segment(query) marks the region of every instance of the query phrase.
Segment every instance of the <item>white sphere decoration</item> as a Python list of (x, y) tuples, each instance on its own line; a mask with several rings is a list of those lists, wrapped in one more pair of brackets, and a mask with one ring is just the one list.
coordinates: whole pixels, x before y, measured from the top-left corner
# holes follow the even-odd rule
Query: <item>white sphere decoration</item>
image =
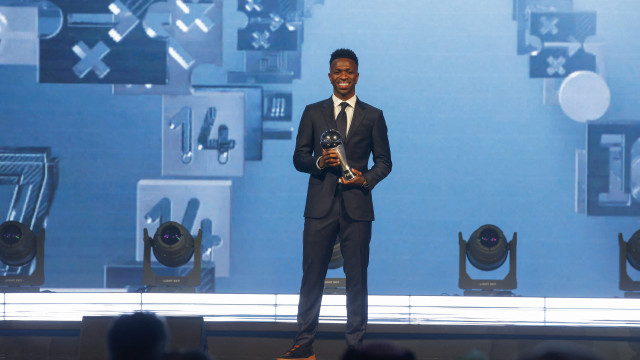
[(610, 106), (610, 91), (604, 79), (599, 75), (590, 71), (576, 71), (567, 76), (561, 85), (558, 94), (558, 98), (561, 108), (567, 116), (576, 121), (581, 122), (596, 120), (602, 117)]

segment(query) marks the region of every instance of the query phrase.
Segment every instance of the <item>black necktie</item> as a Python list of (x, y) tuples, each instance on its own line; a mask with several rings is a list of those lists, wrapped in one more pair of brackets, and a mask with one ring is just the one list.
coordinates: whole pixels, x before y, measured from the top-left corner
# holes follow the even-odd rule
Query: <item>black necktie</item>
[(339, 131), (343, 138), (344, 139), (346, 139), (347, 135), (347, 117), (345, 109), (350, 105), (346, 102), (342, 102), (341, 104), (340, 102), (341, 109), (336, 119), (337, 126), (337, 130)]

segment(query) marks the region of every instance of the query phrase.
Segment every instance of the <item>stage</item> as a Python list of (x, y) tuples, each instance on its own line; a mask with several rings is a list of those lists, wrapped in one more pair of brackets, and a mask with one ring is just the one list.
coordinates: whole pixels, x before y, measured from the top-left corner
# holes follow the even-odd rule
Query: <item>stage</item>
[[(29, 293), (5, 293), (0, 295), (1, 322), (0, 327), (0, 359), (100, 359), (102, 341), (109, 319), (122, 313), (137, 311), (152, 311), (172, 319), (183, 319), (169, 328), (187, 341), (174, 346), (196, 346), (203, 337), (209, 351), (217, 360), (246, 359), (268, 359), (277, 355), (289, 346), (296, 330), (295, 320), (297, 295), (279, 294), (173, 294), (106, 292), (72, 292), (67, 289), (53, 292)], [(640, 349), (640, 300), (624, 298), (471, 297), (461, 296), (372, 296), (370, 300), (370, 323), (366, 340), (388, 339), (414, 350), (419, 359), (455, 359), (471, 354), (476, 358), (513, 359), (522, 352), (543, 341), (557, 340), (581, 343), (613, 359), (634, 359)], [(325, 295), (322, 308), (320, 330), (315, 346), (318, 359), (339, 359), (344, 347), (345, 298), (341, 295)]]

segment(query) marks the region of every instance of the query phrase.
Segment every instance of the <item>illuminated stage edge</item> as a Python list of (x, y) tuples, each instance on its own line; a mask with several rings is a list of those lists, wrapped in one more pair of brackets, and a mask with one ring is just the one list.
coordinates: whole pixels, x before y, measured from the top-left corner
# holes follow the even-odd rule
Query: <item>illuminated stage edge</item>
[[(640, 299), (620, 298), (557, 298), (535, 297), (482, 297), (460, 296), (392, 296), (370, 295), (369, 300), (369, 324), (425, 325), (494, 325), (527, 326), (640, 327)], [(203, 316), (206, 322), (295, 322), (299, 295), (279, 294), (174, 294), (102, 292), (44, 292), (40, 293), (0, 293), (1, 319), (13, 321), (81, 321), (84, 316), (111, 316), (138, 311), (150, 311), (165, 316)], [(346, 323), (345, 295), (324, 295), (321, 313), (321, 323)]]

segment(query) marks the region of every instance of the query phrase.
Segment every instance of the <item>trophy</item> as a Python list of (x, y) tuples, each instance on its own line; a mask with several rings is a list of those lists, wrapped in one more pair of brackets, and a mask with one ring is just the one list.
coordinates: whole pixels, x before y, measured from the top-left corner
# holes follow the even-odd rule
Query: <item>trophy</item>
[(341, 135), (337, 130), (333, 129), (329, 129), (324, 132), (321, 136), (320, 143), (322, 148), (327, 150), (331, 149), (335, 149), (339, 157), (340, 163), (342, 170), (342, 177), (348, 181), (354, 179), (356, 176), (351, 170), (350, 166), (348, 165), (347, 160), (346, 151), (343, 144), (343, 139)]

